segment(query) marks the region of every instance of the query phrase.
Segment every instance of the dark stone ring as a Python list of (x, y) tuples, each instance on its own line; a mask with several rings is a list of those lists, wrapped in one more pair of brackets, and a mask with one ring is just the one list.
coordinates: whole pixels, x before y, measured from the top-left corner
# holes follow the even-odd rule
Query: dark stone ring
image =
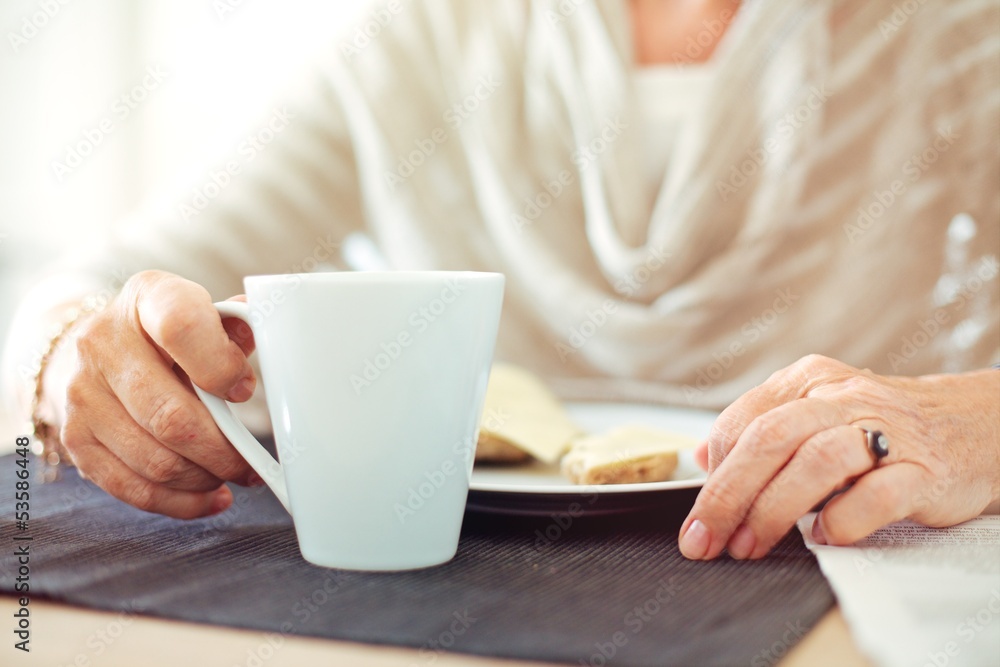
[(881, 431), (875, 430), (869, 430), (858, 426), (865, 436), (867, 449), (868, 448), (874, 458), (873, 467), (877, 467), (883, 458), (889, 455), (889, 449), (888, 438)]

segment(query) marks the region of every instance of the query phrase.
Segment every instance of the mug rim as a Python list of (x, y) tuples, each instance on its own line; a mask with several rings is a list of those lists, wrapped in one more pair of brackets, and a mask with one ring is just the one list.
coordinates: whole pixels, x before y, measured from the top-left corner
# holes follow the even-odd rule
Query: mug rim
[(350, 270), (348, 271), (329, 271), (306, 273), (257, 274), (244, 276), (244, 284), (271, 282), (277, 280), (286, 281), (293, 278), (306, 282), (320, 283), (325, 282), (347, 282), (370, 283), (393, 282), (436, 282), (450, 278), (485, 282), (505, 279), (504, 274), (496, 272), (461, 270), (364, 270), (358, 271)]

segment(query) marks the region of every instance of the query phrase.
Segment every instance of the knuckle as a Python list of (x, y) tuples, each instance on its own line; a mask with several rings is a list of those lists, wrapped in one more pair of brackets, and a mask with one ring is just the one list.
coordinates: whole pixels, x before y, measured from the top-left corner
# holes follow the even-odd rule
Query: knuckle
[(224, 354), (218, 355), (211, 366), (198, 373), (197, 384), (203, 388), (212, 392), (227, 390), (244, 375), (245, 358), (234, 350), (229, 350)]
[[(233, 481), (243, 478), (249, 470), (249, 465), (232, 450), (227, 456), (222, 457), (215, 467), (214, 474), (222, 480)], [(231, 449), (227, 442), (227, 448)]]
[(730, 406), (717, 417), (710, 431), (708, 441), (710, 454), (720, 460), (728, 453), (730, 447), (739, 438), (742, 422), (741, 413), (734, 406)]
[(823, 531), (825, 539), (829, 544), (838, 545), (850, 544), (860, 539), (855, 528), (848, 522), (835, 517), (825, 517), (823, 524)]
[(107, 321), (103, 313), (98, 313), (81, 323), (73, 339), (73, 344), (78, 357), (83, 360), (89, 361), (99, 356), (102, 349), (102, 345), (109, 337)]
[(65, 402), (67, 413), (71, 411), (74, 413), (85, 408), (89, 401), (90, 397), (90, 390), (85, 382), (77, 375), (67, 383), (65, 391)]
[(830, 375), (838, 375), (834, 371), (839, 370), (841, 366), (838, 362), (828, 357), (818, 354), (810, 354), (803, 357), (789, 367), (783, 377), (784, 381), (795, 389), (795, 393), (801, 396), (811, 395), (814, 390), (828, 381)]
[(708, 445), (709, 461), (715, 465), (717, 465), (724, 460), (728, 453), (728, 447), (726, 443), (729, 441), (710, 440)]
[[(152, 483), (139, 479), (132, 481), (120, 484), (117, 489), (112, 490), (112, 495), (116, 495), (127, 503), (145, 511), (155, 511), (157, 505), (156, 501), (157, 497), (156, 489)], [(114, 490), (118, 490), (118, 494), (114, 494)]]
[(187, 309), (173, 309), (157, 323), (159, 338), (162, 342), (164, 348), (168, 350), (175, 349), (184, 345), (199, 326), (199, 322), (197, 316)]
[(853, 395), (861, 395), (868, 396), (877, 391), (878, 383), (869, 373), (852, 374), (852, 375), (843, 379), (841, 386), (844, 392)]
[(254, 339), (253, 332), (248, 323), (238, 319), (231, 318), (229, 328), (229, 334), (236, 345), (254, 344)]
[(835, 362), (830, 358), (820, 354), (813, 353), (805, 356), (798, 360), (795, 365), (807, 370), (815, 370), (825, 368)]
[(175, 482), (185, 477), (191, 466), (187, 461), (177, 454), (164, 447), (158, 447), (149, 457), (146, 467), (146, 477), (153, 482), (164, 484)]
[(725, 450), (724, 449), (729, 440), (727, 434), (718, 424), (718, 419), (715, 424), (711, 429), (708, 438), (706, 440), (710, 456), (715, 457)]
[(769, 451), (786, 442), (791, 436), (791, 430), (786, 420), (771, 413), (765, 413), (752, 421), (746, 429), (744, 435), (746, 448), (759, 452)]
[(133, 273), (124, 284), (122, 292), (130, 295), (134, 301), (144, 294), (148, 295), (152, 291), (160, 289), (163, 286), (167, 286), (179, 277), (174, 274), (165, 271), (154, 269), (148, 269)]
[(749, 513), (745, 521), (746, 525), (751, 529), (757, 539), (757, 547), (755, 551), (767, 552), (794, 526), (794, 521), (768, 510), (758, 510), (756, 507)]
[(153, 269), (147, 269), (132, 274), (126, 282), (126, 285), (134, 286), (137, 285), (148, 285), (160, 281), (167, 275), (164, 271)]
[(831, 469), (847, 469), (851, 467), (847, 464), (850, 460), (850, 453), (847, 448), (847, 443), (842, 440), (834, 440), (824, 442), (818, 446), (809, 448), (807, 452), (809, 455), (809, 461), (813, 466)]
[(67, 413), (67, 418), (60, 430), (60, 442), (62, 446), (67, 452), (72, 453), (78, 450), (85, 445), (89, 437), (89, 431), (83, 426), (84, 422), (75, 418), (71, 418)]
[(171, 443), (179, 443), (188, 442), (196, 438), (198, 434), (198, 421), (193, 412), (185, 402), (173, 394), (164, 394), (155, 402), (149, 415), (148, 424), (150, 433), (160, 442)]
[(894, 518), (903, 504), (904, 500), (904, 495), (901, 489), (897, 485), (889, 483), (882, 477), (874, 476), (867, 476), (868, 482), (868, 491), (875, 509), (882, 512), (887, 516)]
[(714, 483), (710, 482), (704, 486), (698, 500), (703, 501), (707, 506), (713, 508), (717, 514), (728, 516), (743, 516), (748, 508), (745, 502), (730, 484), (717, 478)]

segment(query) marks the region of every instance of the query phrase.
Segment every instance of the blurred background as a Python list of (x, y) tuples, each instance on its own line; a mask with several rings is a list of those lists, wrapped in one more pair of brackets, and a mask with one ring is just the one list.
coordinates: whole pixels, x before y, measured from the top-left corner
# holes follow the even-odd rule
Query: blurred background
[[(6, 101), (0, 108), (0, 300), (0, 342), (4, 339), (17, 300), (31, 278), (33, 268), (105, 233), (146, 198), (173, 198), (186, 193), (186, 184), (203, 183), (222, 156), (231, 155), (260, 118), (269, 115), (271, 101), (314, 60), (332, 55), (389, 0), (24, 0), (4, 0), (0, 5), (0, 86)], [(23, 428), (0, 415), (0, 435), (4, 441)]]

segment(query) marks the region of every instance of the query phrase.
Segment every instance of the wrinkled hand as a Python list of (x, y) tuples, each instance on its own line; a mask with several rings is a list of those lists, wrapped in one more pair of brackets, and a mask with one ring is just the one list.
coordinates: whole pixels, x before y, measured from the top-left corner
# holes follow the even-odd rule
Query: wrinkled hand
[(55, 354), (62, 355), (61, 365), (69, 369), (64, 377), (45, 377), (43, 387), (61, 429), (62, 448), (83, 474), (112, 495), (141, 509), (180, 518), (192, 518), (220, 512), (232, 503), (232, 493), (222, 482), (257, 483), (249, 466), (229, 444), (189, 385), (187, 379), (210, 392), (233, 401), (245, 401), (252, 395), (256, 380), (246, 357), (253, 349), (253, 338), (245, 324), (235, 320), (221, 320), (207, 291), (197, 284), (165, 272), (149, 271), (134, 275), (108, 307), (78, 324), (74, 343), (62, 344)]
[[(964, 374), (915, 377), (885, 377), (813, 354), (778, 372), (723, 411), (696, 456), (710, 474), (680, 532), (680, 551), (690, 559), (712, 559), (726, 549), (733, 558), (761, 558), (794, 526), (796, 521), (833, 492), (854, 484), (825, 503), (812, 532), (817, 541), (835, 545), (851, 544), (886, 524), (908, 518), (933, 527), (953, 525), (976, 516), (998, 498), (1000, 479), (1000, 370), (987, 370)], [(888, 437), (889, 453), (876, 467), (860, 428), (882, 431)]]

